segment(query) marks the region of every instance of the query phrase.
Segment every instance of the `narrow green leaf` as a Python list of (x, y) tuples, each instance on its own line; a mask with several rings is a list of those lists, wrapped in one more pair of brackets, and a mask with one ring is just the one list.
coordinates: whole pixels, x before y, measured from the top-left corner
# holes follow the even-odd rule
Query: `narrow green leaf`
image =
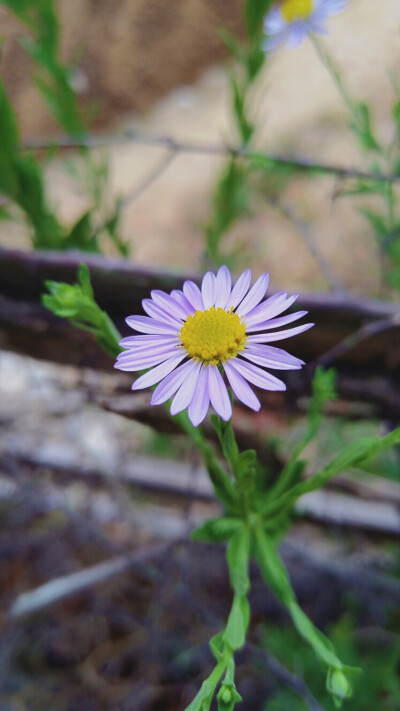
[(217, 543), (229, 540), (242, 524), (241, 519), (232, 517), (220, 517), (216, 518), (210, 519), (194, 530), (191, 534), (191, 538), (196, 541), (213, 542)]
[(250, 543), (250, 534), (247, 526), (242, 525), (232, 536), (227, 547), (227, 560), (232, 588), (237, 595), (242, 596), (246, 596), (250, 588), (249, 569)]
[(248, 599), (239, 595), (235, 595), (225, 631), (224, 638), (233, 650), (238, 650), (244, 645), (246, 638), (246, 632), (248, 627), (250, 616), (250, 608)]

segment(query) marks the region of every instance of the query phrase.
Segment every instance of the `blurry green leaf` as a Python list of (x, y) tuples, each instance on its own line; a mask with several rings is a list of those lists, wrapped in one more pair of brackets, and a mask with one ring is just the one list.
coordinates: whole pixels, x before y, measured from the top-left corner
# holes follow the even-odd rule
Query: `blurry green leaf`
[(88, 266), (84, 263), (79, 265), (78, 274), (78, 281), (81, 287), (82, 287), (82, 291), (90, 300), (94, 300), (94, 294), (93, 289), (91, 284), (90, 273)]
[(250, 534), (247, 526), (243, 526), (233, 534), (229, 542), (227, 549), (227, 560), (232, 588), (237, 595), (242, 596), (246, 596), (250, 588), (249, 571), (250, 541)]
[(241, 523), (241, 519), (233, 517), (219, 517), (217, 518), (209, 519), (203, 524), (192, 531), (191, 538), (196, 541), (215, 542), (224, 542), (230, 539), (242, 524)]
[(67, 318), (75, 327), (91, 332), (100, 344), (111, 356), (116, 357), (121, 351), (119, 343), (121, 337), (113, 323), (106, 313), (96, 303), (90, 281), (90, 275), (87, 265), (81, 264), (78, 273), (78, 282), (72, 285), (64, 282), (46, 281), (45, 285), (49, 293), (42, 295), (42, 304), (59, 317)]
[(75, 93), (72, 88), (70, 81), (70, 70), (63, 65), (59, 57), (60, 51), (60, 28), (55, 0), (0, 0), (0, 5), (4, 5), (12, 12), (26, 25), (31, 35), (21, 38), (21, 44), (27, 53), (34, 59), (37, 71), (36, 83), (52, 113), (58, 122), (67, 133), (74, 136), (81, 136), (85, 128), (78, 106)]
[(212, 215), (209, 223), (206, 228), (207, 251), (213, 262), (218, 263), (221, 259), (219, 251), (221, 238), (228, 230), (233, 225), (236, 220), (249, 212), (250, 189), (247, 183), (247, 174), (246, 170), (235, 157), (232, 157), (224, 170), (215, 190), (212, 203)]
[(356, 441), (349, 444), (326, 466), (322, 470), (305, 481), (296, 485), (272, 501), (269, 499), (261, 509), (262, 514), (267, 517), (279, 513), (279, 515), (291, 508), (297, 499), (301, 496), (312, 491), (322, 488), (332, 477), (349, 467), (357, 466), (362, 462), (376, 456), (381, 452), (390, 447), (394, 446), (400, 442), (400, 427), (394, 430), (388, 435), (381, 438), (377, 437), (361, 438)]
[(93, 252), (100, 252), (96, 234), (94, 233), (92, 225), (92, 211), (89, 210), (81, 216), (73, 226), (70, 232), (66, 237), (64, 249), (78, 249), (82, 251)]
[(353, 105), (353, 117), (351, 120), (351, 126), (357, 138), (362, 149), (369, 151), (374, 150), (380, 150), (379, 144), (373, 132), (369, 106), (364, 102), (360, 102)]
[(6, 93), (4, 85), (0, 78), (0, 150), (1, 154), (10, 154), (18, 146), (19, 140), (19, 134), (17, 122), (13, 109)]
[(235, 464), (235, 472), (238, 479), (242, 478), (250, 469), (255, 469), (257, 462), (257, 455), (255, 450), (250, 449), (242, 452), (238, 455)]
[(255, 127), (248, 121), (246, 113), (246, 91), (241, 87), (236, 79), (232, 78), (231, 81), (231, 87), (233, 99), (233, 104), (234, 116), (237, 123), (241, 139), (243, 144), (246, 145), (249, 141), (253, 134)]
[(245, 63), (247, 74), (248, 81), (252, 83), (258, 74), (263, 66), (266, 60), (266, 54), (258, 43), (249, 47), (247, 52), (245, 56)]
[(265, 16), (273, 4), (273, 0), (244, 0), (244, 18), (246, 30), (248, 35), (251, 40), (256, 40), (261, 36), (263, 28), (263, 21)]
[(244, 55), (243, 50), (241, 46), (234, 35), (230, 32), (224, 28), (218, 31), (218, 34), (228, 49), (237, 60), (242, 63)]
[(239, 595), (235, 594), (231, 610), (226, 627), (224, 637), (233, 650), (238, 650), (243, 646), (246, 640), (246, 632), (248, 627), (250, 616), (250, 607), (247, 598)]
[(0, 205), (0, 220), (8, 220), (12, 219), (12, 216), (10, 212), (5, 205)]
[(225, 507), (227, 511), (237, 511), (237, 495), (233, 484), (228, 475), (222, 466), (217, 460), (211, 448), (209, 447), (204, 447), (202, 449), (208, 473), (218, 498)]
[(336, 373), (334, 369), (330, 369), (326, 370), (319, 366), (315, 372), (312, 385), (312, 395), (307, 413), (307, 423), (304, 435), (295, 446), (278, 480), (268, 495), (268, 501), (275, 499), (299, 481), (304, 467), (299, 458), (305, 448), (316, 436), (319, 430), (323, 420), (323, 408), (326, 402), (335, 400), (337, 396), (336, 389)]
[(222, 451), (224, 456), (226, 460), (230, 462), (233, 466), (237, 459), (239, 452), (231, 422), (226, 423), (222, 437)]
[[(121, 221), (123, 208), (124, 207), (122, 199), (117, 199), (117, 200), (114, 206), (112, 214), (108, 217), (104, 224), (104, 229), (108, 234), (111, 240), (121, 256), (128, 257), (130, 253), (130, 247), (129, 243), (123, 241), (120, 236)], [(107, 189), (107, 185), (105, 185), (105, 189)]]
[(381, 238), (386, 236), (390, 231), (384, 217), (376, 213), (369, 209), (364, 208), (360, 208), (360, 211), (368, 221), (374, 230), (377, 235)]

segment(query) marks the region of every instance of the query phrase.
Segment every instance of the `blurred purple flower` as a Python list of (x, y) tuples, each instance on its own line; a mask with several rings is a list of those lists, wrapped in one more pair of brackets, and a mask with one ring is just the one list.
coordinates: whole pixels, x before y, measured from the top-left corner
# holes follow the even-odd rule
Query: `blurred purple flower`
[(326, 34), (324, 23), (327, 18), (343, 10), (349, 0), (283, 0), (274, 5), (264, 20), (264, 30), (266, 37), (263, 44), (264, 51), (269, 52), (284, 43), (291, 47), (298, 46), (309, 34), (314, 33)]

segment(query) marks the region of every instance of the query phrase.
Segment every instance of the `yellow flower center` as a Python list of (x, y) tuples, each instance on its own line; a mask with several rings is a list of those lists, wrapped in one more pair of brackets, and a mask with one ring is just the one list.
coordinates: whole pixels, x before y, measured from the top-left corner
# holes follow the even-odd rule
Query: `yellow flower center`
[(246, 332), (245, 325), (235, 313), (226, 311), (222, 308), (212, 307), (204, 311), (196, 311), (193, 315), (189, 315), (180, 332), (181, 341), (189, 356), (206, 364), (217, 365), (237, 356), (238, 352), (244, 350), (246, 339)]
[(313, 0), (282, 0), (281, 5), (281, 12), (283, 17), (285, 21), (289, 23), (301, 19), (307, 19), (311, 14), (314, 8), (314, 4)]

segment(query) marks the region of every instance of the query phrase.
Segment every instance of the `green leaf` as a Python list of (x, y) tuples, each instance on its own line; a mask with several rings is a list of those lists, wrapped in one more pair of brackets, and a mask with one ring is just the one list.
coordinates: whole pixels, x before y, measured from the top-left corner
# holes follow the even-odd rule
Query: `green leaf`
[(225, 458), (228, 461), (232, 464), (236, 461), (239, 455), (239, 452), (231, 422), (229, 421), (226, 425), (222, 437), (222, 451)]
[(292, 507), (294, 503), (300, 496), (323, 487), (328, 480), (348, 467), (357, 465), (366, 460), (376, 456), (382, 451), (400, 442), (400, 427), (394, 430), (388, 435), (382, 438), (377, 437), (365, 438), (361, 438), (345, 447), (340, 454), (336, 457), (325, 467), (319, 472), (311, 477), (307, 480), (296, 485), (275, 500), (267, 503), (261, 510), (262, 514), (267, 517), (278, 514), (282, 515), (288, 508)]
[(18, 146), (19, 140), (19, 134), (17, 122), (11, 103), (9, 100), (5, 90), (4, 85), (0, 77), (0, 136), (1, 140), (0, 145), (0, 152), (10, 154)]
[(219, 662), (223, 658), (224, 654), (224, 630), (223, 630), (211, 638), (209, 644), (212, 653), (215, 659)]
[(94, 232), (92, 225), (92, 211), (88, 210), (76, 222), (71, 229), (65, 240), (64, 248), (69, 249), (79, 249), (80, 251), (93, 252), (100, 252), (96, 234)]
[(239, 595), (235, 595), (225, 631), (224, 638), (233, 650), (238, 650), (244, 645), (246, 638), (246, 634), (250, 617), (250, 608), (248, 599)]
[(361, 148), (362, 148), (368, 151), (375, 150), (380, 150), (379, 144), (373, 132), (369, 106), (364, 102), (360, 102), (357, 104), (353, 105), (353, 113), (354, 117), (351, 122), (351, 126), (359, 141)]
[(78, 269), (78, 281), (81, 287), (83, 292), (89, 299), (94, 300), (94, 294), (93, 289), (91, 284), (90, 273), (89, 268), (86, 263), (81, 263)]
[(217, 460), (211, 447), (206, 446), (202, 449), (207, 469), (216, 494), (218, 498), (228, 511), (237, 511), (237, 495), (233, 483), (222, 466)]
[(243, 525), (232, 535), (227, 548), (227, 560), (232, 588), (237, 595), (242, 596), (246, 596), (250, 588), (249, 569), (250, 543), (250, 535), (248, 527)]
[(277, 598), (287, 607), (295, 598), (294, 592), (292, 588), (286, 568), (278, 556), (275, 543), (269, 537), (261, 528), (257, 528), (255, 534), (256, 557), (263, 577), (270, 588)]
[(235, 464), (235, 472), (238, 479), (244, 477), (250, 470), (254, 471), (257, 464), (257, 455), (255, 450), (250, 449), (242, 452), (237, 456)]
[(255, 128), (253, 124), (249, 122), (246, 112), (246, 90), (240, 86), (238, 82), (233, 77), (231, 80), (231, 87), (233, 99), (233, 106), (234, 114), (239, 130), (242, 142), (246, 145), (253, 135)]
[(261, 36), (263, 29), (263, 20), (272, 5), (273, 0), (245, 0), (244, 5), (244, 20), (247, 33), (250, 39), (257, 40)]
[(379, 238), (384, 238), (391, 232), (386, 222), (385, 218), (369, 209), (364, 208), (360, 208), (360, 212), (368, 221)]
[(249, 48), (247, 53), (245, 57), (245, 63), (248, 81), (249, 83), (254, 81), (257, 76), (262, 68), (266, 60), (266, 55), (264, 51), (259, 44), (255, 44)]
[(218, 34), (227, 48), (229, 50), (239, 63), (243, 62), (244, 55), (243, 50), (236, 38), (232, 33), (227, 30), (228, 29), (223, 28), (223, 29), (218, 30)]
[(86, 265), (81, 265), (78, 274), (79, 283), (73, 285), (62, 282), (46, 281), (45, 285), (50, 293), (42, 295), (42, 304), (57, 316), (66, 318), (76, 327), (93, 333), (99, 343), (111, 356), (116, 357), (121, 350), (119, 343), (121, 337), (110, 318), (98, 305), (94, 299), (93, 291), (90, 282), (90, 275)]
[(210, 519), (194, 530), (191, 534), (191, 538), (196, 541), (213, 542), (217, 543), (229, 540), (242, 524), (241, 519), (232, 517), (220, 517), (216, 518)]

